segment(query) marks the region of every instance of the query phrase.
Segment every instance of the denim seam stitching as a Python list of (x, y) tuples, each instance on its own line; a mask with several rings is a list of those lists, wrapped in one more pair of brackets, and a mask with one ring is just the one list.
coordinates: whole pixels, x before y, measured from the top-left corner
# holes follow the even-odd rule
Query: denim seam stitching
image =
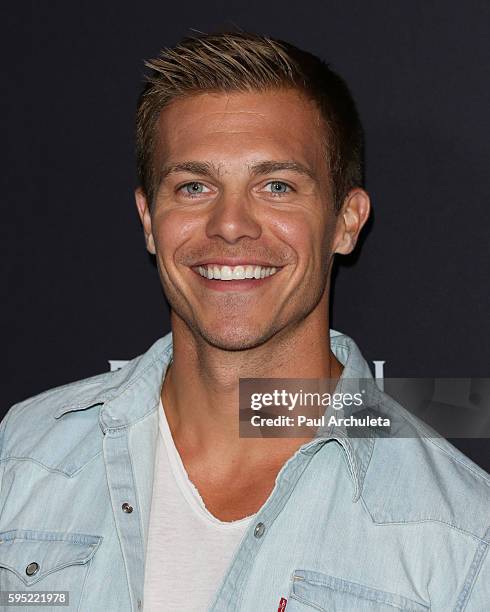
[[(12, 529), (1, 533), (5, 539), (5, 534), (13, 533), (26, 534), (12, 537), (14, 538), (2, 540), (5, 542), (25, 541), (34, 542), (66, 542), (70, 544), (81, 545), (86, 545), (95, 547), (95, 551), (90, 551), (90, 556), (85, 561), (96, 552), (104, 536), (100, 536), (77, 533), (71, 533), (55, 532), (38, 530)], [(45, 537), (29, 537), (28, 534), (44, 534)], [(91, 541), (93, 539), (97, 540), (95, 542)]]
[[(478, 546), (467, 574), (467, 576), (461, 592), (458, 597), (454, 610), (454, 612), (462, 612), (466, 607), (468, 602), (474, 585), (477, 579), (484, 562), (489, 546), (483, 542)], [(490, 537), (490, 528), (487, 531)]]
[(490, 477), (485, 476), (484, 474), (481, 474), (473, 468), (462, 461), (457, 457), (454, 456), (449, 453), (443, 448), (436, 443), (433, 438), (427, 437), (426, 439), (447, 456), (452, 460), (456, 462), (466, 469), (472, 473), (486, 484), (486, 486), (490, 488)]
[[(135, 503), (138, 516), (138, 524), (139, 540), (141, 547), (142, 556), (143, 562), (143, 573), (144, 575), (145, 567), (146, 553), (145, 549), (144, 532), (142, 522), (142, 514), (140, 502), (140, 499), (137, 492), (136, 481), (133, 463), (129, 445), (129, 430), (126, 436), (126, 447), (128, 451), (128, 456), (131, 472), (132, 484), (131, 482), (132, 487), (135, 492), (134, 499), (135, 497)], [(141, 595), (139, 593), (135, 593), (137, 601)]]
[(169, 354), (172, 349), (172, 344), (166, 348), (161, 350), (155, 357), (139, 374), (131, 380), (117, 392), (107, 398), (107, 402), (110, 402), (121, 397), (125, 393), (134, 385), (145, 375), (147, 374), (148, 370), (154, 367), (155, 363), (157, 363), (164, 354)]
[(101, 448), (94, 456), (87, 460), (87, 462), (81, 466), (74, 472), (70, 474), (63, 470), (59, 468), (50, 467), (38, 460), (34, 458), (26, 456), (11, 456), (0, 459), (0, 464), (5, 463), (10, 460), (19, 461), (29, 461), (41, 467), (47, 471), (51, 473), (55, 473), (63, 475), (67, 478), (71, 478), (77, 475), (90, 463), (103, 453), (103, 451)]
[[(326, 579), (325, 581), (312, 577), (302, 578), (305, 582), (320, 586), (328, 589), (334, 592), (338, 593), (351, 595), (360, 599), (382, 603), (406, 612), (414, 611), (417, 612), (413, 606), (421, 607), (430, 610), (427, 604), (418, 602), (404, 596), (374, 588), (355, 582), (333, 577), (335, 581), (340, 583), (340, 586), (331, 585)], [(396, 598), (400, 599), (400, 603), (393, 601), (389, 601), (390, 598)], [(350, 586), (356, 587), (359, 591), (350, 590)], [(344, 584), (348, 588), (342, 588), (342, 584)], [(301, 596), (294, 594), (298, 597)]]
[(80, 612), (82, 608), (81, 607), (83, 599), (85, 594), (85, 590), (88, 578), (88, 576), (91, 570), (93, 562), (93, 556), (89, 559), (89, 563), (85, 575), (82, 586), (80, 597), (77, 608), (77, 612)]
[(119, 545), (121, 556), (123, 560), (124, 570), (124, 574), (126, 578), (126, 584), (128, 593), (128, 597), (132, 606), (132, 598), (130, 584), (130, 580), (128, 572), (128, 560), (123, 546), (122, 539), (123, 539), (121, 534), (118, 521), (116, 516), (117, 508), (116, 502), (108, 476), (106, 455), (104, 453), (104, 464), (106, 468), (104, 471), (106, 476), (106, 483), (109, 494), (110, 506), (112, 510), (112, 516), (114, 524), (114, 527)]
[(101, 455), (103, 454), (103, 450), (101, 448), (97, 453), (84, 464), (68, 476), (70, 478), (77, 476), (78, 474), (87, 468), (87, 466)]
[[(405, 521), (401, 520), (395, 521), (379, 521), (375, 520), (363, 496), (361, 494), (361, 500), (366, 511), (374, 524), (378, 526), (407, 525), (419, 524), (429, 522), (434, 522), (445, 525), (462, 534), (470, 537), (488, 546), (488, 541), (477, 535), (441, 519), (431, 518), (420, 519), (411, 521)], [(483, 537), (488, 537), (486, 533)]]
[(70, 477), (63, 471), (57, 468), (53, 468), (48, 466), (37, 460), (31, 457), (27, 457), (19, 456), (21, 457), (14, 456), (10, 456), (4, 458), (0, 460), (0, 463), (10, 461), (8, 460), (23, 461), (29, 461), (36, 464), (50, 472), (58, 473), (63, 475), (68, 478)]
[(325, 608), (318, 606), (315, 604), (293, 593), (293, 594), (290, 595), (290, 599), (295, 600), (311, 608), (320, 612), (326, 612)]

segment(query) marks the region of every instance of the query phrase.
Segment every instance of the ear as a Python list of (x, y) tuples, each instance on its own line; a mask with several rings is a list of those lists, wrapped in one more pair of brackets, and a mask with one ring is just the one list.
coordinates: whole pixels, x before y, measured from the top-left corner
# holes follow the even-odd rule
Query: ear
[(152, 232), (152, 224), (150, 211), (146, 196), (140, 186), (135, 191), (135, 197), (138, 213), (143, 226), (147, 250), (152, 254), (156, 254), (155, 244)]
[(338, 217), (333, 246), (333, 253), (346, 254), (352, 252), (356, 244), (360, 232), (369, 217), (370, 209), (370, 199), (367, 193), (361, 188), (355, 188), (349, 192), (344, 201)]

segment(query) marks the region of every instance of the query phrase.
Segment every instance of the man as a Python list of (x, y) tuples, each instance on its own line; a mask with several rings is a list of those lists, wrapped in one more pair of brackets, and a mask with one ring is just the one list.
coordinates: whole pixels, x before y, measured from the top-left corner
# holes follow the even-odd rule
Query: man
[(282, 42), (244, 33), (211, 35), (188, 39), (149, 63), (152, 71), (137, 108), (137, 149), (140, 184), (135, 197), (149, 252), (155, 255), (161, 282), (171, 308), (171, 332), (123, 368), (44, 393), (12, 407), (2, 423), (2, 470), (0, 532), (0, 576), (3, 591), (68, 591), (70, 610), (133, 610), (298, 611), (319, 610), (366, 611), (417, 610), (481, 612), (490, 608), (489, 483), (487, 474), (443, 439), (435, 438), (383, 392), (375, 397), (376, 407), (415, 428), (419, 435), (393, 438), (375, 434), (354, 436), (337, 427), (300, 437), (240, 437), (238, 411), (239, 379), (329, 379), (337, 389), (347, 380), (372, 379), (368, 366), (352, 339), (329, 328), (329, 286), (334, 255), (351, 253), (370, 212), (369, 197), (362, 187), (362, 132), (355, 106), (344, 82), (317, 58)]

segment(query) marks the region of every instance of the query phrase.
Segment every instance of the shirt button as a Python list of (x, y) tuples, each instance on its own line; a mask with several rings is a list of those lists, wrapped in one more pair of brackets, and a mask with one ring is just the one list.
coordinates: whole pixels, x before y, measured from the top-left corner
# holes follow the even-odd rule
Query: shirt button
[(261, 522), (259, 522), (255, 527), (254, 532), (254, 536), (257, 538), (261, 538), (263, 535), (265, 531), (265, 525)]
[(141, 599), (138, 599), (137, 601), (137, 605), (138, 609), (142, 609), (142, 603)]
[(37, 573), (39, 569), (39, 564), (36, 562), (31, 562), (26, 568), (26, 574), (29, 576), (31, 576)]
[(126, 502), (122, 504), (122, 510), (127, 513), (132, 513), (133, 511), (133, 507), (128, 503)]

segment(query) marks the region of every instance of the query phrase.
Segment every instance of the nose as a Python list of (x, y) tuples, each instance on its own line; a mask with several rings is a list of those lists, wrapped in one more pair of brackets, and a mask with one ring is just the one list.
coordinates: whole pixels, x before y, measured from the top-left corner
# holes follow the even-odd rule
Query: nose
[(254, 216), (250, 201), (245, 194), (222, 194), (220, 198), (215, 202), (206, 226), (206, 234), (208, 238), (214, 238), (219, 237), (232, 245), (242, 238), (247, 237), (253, 239), (259, 238), (261, 234), (261, 226)]

